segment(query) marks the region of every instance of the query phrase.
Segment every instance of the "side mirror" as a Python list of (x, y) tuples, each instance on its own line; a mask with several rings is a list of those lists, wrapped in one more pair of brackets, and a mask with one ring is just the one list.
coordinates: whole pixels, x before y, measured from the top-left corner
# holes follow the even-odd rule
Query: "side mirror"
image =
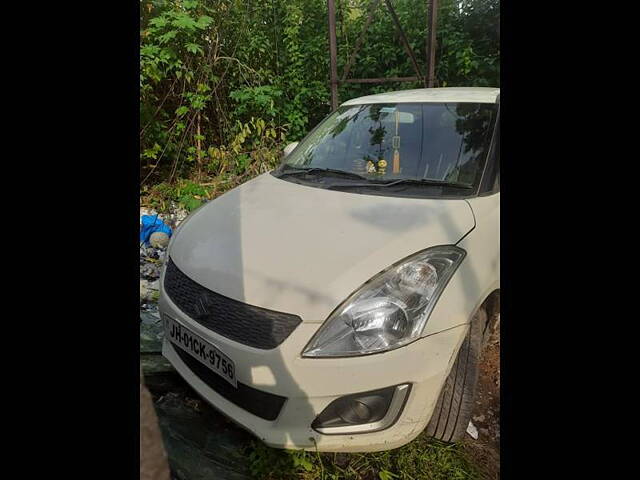
[(283, 154), (284, 152), (283, 157), (284, 157), (288, 156), (297, 146), (299, 142), (295, 142), (288, 144), (284, 149)]

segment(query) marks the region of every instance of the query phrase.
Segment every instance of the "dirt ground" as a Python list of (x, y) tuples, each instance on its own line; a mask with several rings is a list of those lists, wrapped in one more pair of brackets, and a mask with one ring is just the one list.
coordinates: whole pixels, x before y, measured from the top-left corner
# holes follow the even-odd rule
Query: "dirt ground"
[(475, 398), (476, 403), (472, 420), (478, 431), (478, 440), (473, 439), (468, 434), (463, 443), (465, 449), (474, 462), (481, 470), (486, 479), (500, 479), (500, 326), (498, 317), (495, 327), (489, 339), (483, 356), (478, 387)]

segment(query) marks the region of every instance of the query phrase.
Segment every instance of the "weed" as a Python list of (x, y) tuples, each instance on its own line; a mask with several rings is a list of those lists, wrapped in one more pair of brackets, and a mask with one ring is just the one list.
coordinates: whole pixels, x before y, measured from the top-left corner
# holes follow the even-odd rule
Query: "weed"
[(273, 449), (256, 440), (249, 448), (250, 473), (256, 478), (267, 480), (401, 480), (475, 480), (480, 478), (479, 472), (468, 459), (464, 449), (457, 445), (447, 444), (428, 438), (423, 434), (411, 443), (400, 448), (383, 452), (344, 454), (308, 452), (300, 450), (296, 451)]

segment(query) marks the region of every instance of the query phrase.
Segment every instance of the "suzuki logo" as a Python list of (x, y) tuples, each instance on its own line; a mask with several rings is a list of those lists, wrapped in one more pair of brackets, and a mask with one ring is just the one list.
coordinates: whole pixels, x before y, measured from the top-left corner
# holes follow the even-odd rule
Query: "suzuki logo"
[(201, 318), (202, 317), (207, 317), (211, 314), (208, 309), (208, 300), (207, 295), (203, 293), (199, 296), (194, 304), (194, 308), (197, 317)]

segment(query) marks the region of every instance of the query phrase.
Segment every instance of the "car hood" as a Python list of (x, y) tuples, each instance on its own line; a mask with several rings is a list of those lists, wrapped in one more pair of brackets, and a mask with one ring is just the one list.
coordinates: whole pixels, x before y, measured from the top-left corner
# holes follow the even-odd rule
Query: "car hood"
[(404, 257), (431, 246), (456, 243), (475, 226), (473, 214), (466, 200), (415, 199), (348, 193), (305, 186), (279, 179), (269, 174), (264, 174), (202, 206), (180, 226), (171, 242), (169, 253), (176, 266), (189, 277), (212, 291), (242, 302), (269, 309), (298, 315), (306, 322), (321, 322), (354, 291), (373, 276)]

